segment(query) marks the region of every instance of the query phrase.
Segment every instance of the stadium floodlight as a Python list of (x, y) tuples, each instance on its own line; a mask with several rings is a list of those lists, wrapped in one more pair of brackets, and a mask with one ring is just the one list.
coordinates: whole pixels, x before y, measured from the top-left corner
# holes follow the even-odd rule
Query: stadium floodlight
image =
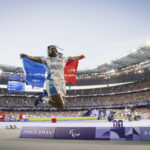
[(146, 47), (150, 47), (150, 40), (146, 42), (145, 45)]
[(112, 73), (115, 73), (115, 70), (113, 69), (109, 71)]
[(106, 62), (108, 63), (106, 64), (110, 65), (112, 62), (112, 60), (110, 60)]
[(106, 72), (106, 74), (112, 73), (111, 74), (116, 72), (114, 71), (116, 70), (112, 69), (111, 70)]
[(1, 70), (0, 68), (0, 74), (4, 73), (3, 72), (2, 68)]
[[(131, 53), (137, 52), (136, 51), (140, 48), (136, 48), (132, 50)], [(130, 53), (129, 52), (129, 54), (130, 54)]]

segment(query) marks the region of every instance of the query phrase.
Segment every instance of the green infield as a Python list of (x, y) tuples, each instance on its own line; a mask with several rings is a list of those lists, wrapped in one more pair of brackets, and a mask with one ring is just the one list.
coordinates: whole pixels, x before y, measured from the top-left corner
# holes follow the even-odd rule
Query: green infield
[[(59, 121), (72, 120), (96, 120), (99, 118), (97, 117), (42, 117), (44, 118), (40, 117), (42, 118), (38, 117), (40, 118), (37, 117), (35, 118), (29, 118), (29, 121), (50, 121), (53, 119), (51, 118), (56, 118), (58, 122)], [(115, 117), (115, 119), (124, 119), (126, 118), (122, 116), (120, 117)], [(106, 117), (103, 119), (108, 119)]]
[(53, 119), (51, 118), (55, 118), (59, 121), (72, 120), (97, 120), (97, 117), (48, 117), (50, 118), (29, 118), (29, 121), (50, 121)]

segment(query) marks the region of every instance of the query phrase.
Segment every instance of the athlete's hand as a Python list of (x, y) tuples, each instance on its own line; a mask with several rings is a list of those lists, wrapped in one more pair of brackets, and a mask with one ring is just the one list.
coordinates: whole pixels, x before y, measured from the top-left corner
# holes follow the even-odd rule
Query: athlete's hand
[(25, 54), (20, 54), (20, 57), (27, 57), (27, 55)]
[(85, 56), (84, 55), (80, 55), (80, 58), (85, 58)]

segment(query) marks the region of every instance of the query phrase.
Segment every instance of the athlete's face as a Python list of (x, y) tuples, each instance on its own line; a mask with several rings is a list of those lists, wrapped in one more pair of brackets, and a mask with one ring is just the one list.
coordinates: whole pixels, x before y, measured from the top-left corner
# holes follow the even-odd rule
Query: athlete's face
[(55, 46), (51, 46), (48, 51), (48, 55), (51, 57), (56, 57), (57, 55), (57, 50)]

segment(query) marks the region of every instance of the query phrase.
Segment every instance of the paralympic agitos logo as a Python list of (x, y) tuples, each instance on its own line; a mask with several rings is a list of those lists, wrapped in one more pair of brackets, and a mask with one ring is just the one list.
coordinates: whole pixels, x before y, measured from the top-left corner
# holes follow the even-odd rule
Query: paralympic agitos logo
[(80, 136), (80, 132), (79, 134), (76, 130), (75, 132), (74, 129), (71, 129), (69, 132), (69, 134), (71, 134), (73, 138), (78, 137)]

